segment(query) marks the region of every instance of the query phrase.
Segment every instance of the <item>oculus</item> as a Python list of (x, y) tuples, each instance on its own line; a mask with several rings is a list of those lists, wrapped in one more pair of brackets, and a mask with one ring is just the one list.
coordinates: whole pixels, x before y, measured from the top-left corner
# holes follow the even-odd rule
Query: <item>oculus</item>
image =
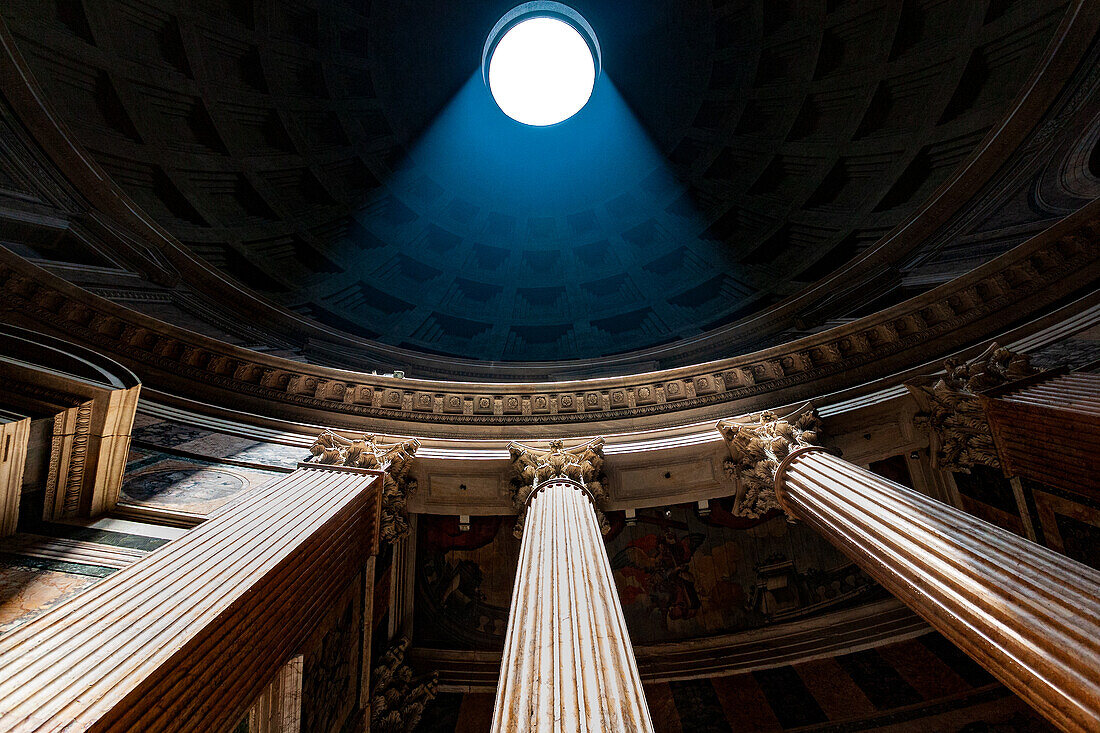
[(486, 41), (482, 61), (483, 77), (498, 107), (510, 118), (529, 126), (549, 126), (565, 121), (581, 110), (589, 100), (600, 71), (600, 50), (591, 26), (575, 10), (557, 2), (529, 2), (515, 8), (497, 22)]

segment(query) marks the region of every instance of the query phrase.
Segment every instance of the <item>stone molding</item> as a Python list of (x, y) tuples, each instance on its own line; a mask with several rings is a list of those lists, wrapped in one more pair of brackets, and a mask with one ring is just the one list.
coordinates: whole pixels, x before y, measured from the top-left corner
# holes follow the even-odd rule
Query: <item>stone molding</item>
[(316, 463), (371, 470), (384, 471), (380, 537), (383, 542), (394, 543), (409, 533), (409, 521), (407, 509), (408, 496), (417, 489), (417, 482), (409, 474), (415, 454), (420, 445), (418, 440), (412, 439), (394, 443), (382, 443), (375, 435), (365, 435), (358, 439), (347, 438), (327, 429), (318, 436), (310, 448), (310, 452), (316, 459)]
[(583, 444), (565, 449), (563, 440), (557, 439), (550, 441), (549, 450), (541, 450), (515, 442), (508, 445), (512, 463), (512, 499), (518, 518), (513, 532), (517, 538), (521, 537), (529, 503), (532, 497), (544, 485), (557, 479), (575, 483), (587, 493), (593, 505), (601, 531), (605, 535), (611, 528), (602, 510), (608, 500), (603, 473), (603, 438), (596, 438)]
[(921, 409), (915, 418), (917, 426), (928, 431), (933, 467), (949, 471), (967, 473), (977, 464), (1000, 469), (1001, 464), (978, 393), (1039, 372), (1031, 366), (1027, 355), (1015, 353), (993, 342), (981, 355), (969, 361), (949, 359), (944, 362), (945, 374), (941, 377), (926, 377), (904, 384)]
[(59, 413), (54, 416), (49, 465), (45, 490), (44, 519), (51, 520), (76, 517), (79, 513), (81, 492), (83, 485), (91, 425), (92, 401), (88, 401)]
[(0, 324), (0, 390), (12, 407), (52, 423), (48, 430), (49, 458), (44, 480), (43, 519), (52, 520), (97, 516), (115, 507), (118, 502), (141, 385), (136, 376), (120, 365), (77, 345), (38, 333)]
[(22, 488), (31, 431), (31, 418), (12, 413), (0, 411), (0, 478), (0, 539), (15, 534), (18, 528)]
[(715, 427), (726, 442), (731, 457), (724, 462), (726, 474), (740, 485), (733, 508), (734, 515), (750, 518), (758, 518), (774, 510), (783, 510), (776, 494), (775, 485), (777, 471), (786, 457), (801, 448), (819, 446), (823, 431), (823, 424), (812, 405), (808, 405), (783, 418), (768, 410), (739, 420), (720, 421)]
[[(634, 645), (642, 681), (647, 684), (733, 675), (783, 664), (795, 664), (894, 643), (930, 632), (929, 626), (899, 601), (889, 598), (848, 609), (738, 632), (688, 640)], [(410, 651), (416, 662), (439, 670), (441, 692), (495, 692), (503, 656), (500, 651), (453, 650), (419, 647)]]
[(1095, 202), (1040, 235), (974, 271), (908, 301), (857, 321), (753, 354), (699, 365), (629, 377), (537, 384), (433, 382), (364, 374), (303, 364), (233, 346), (163, 323), (88, 293), (5, 250), (0, 252), (0, 311), (21, 322), (43, 324), (119, 358), (171, 389), (219, 391), (235, 403), (249, 403), (249, 407), (277, 404), (345, 418), (349, 423), (368, 418), (415, 424), (468, 425), (576, 425), (599, 421), (649, 418), (708, 408), (719, 410), (738, 400), (776, 401), (775, 392), (813, 394), (885, 374), (933, 354), (948, 352), (1005, 323), (1046, 307), (1095, 278), (1100, 259), (1100, 202)]

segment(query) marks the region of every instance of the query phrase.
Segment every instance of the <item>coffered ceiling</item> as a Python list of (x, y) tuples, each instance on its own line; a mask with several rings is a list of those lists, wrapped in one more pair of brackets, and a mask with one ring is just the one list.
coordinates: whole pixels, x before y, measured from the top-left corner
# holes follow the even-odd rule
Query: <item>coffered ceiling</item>
[[(502, 117), (481, 84), (478, 68), (484, 35), (512, 3), (215, 0), (10, 0), (0, 12), (27, 63), (66, 125), (120, 188), (192, 253), (276, 303), (339, 332), (410, 351), (492, 361), (537, 361), (597, 358), (672, 343), (728, 328), (798, 293), (872, 247), (933, 193), (998, 125), (1064, 18), (1062, 0), (951, 2), (947, 0), (748, 1), (582, 0), (573, 4), (594, 26), (603, 48), (604, 72), (590, 106), (558, 128), (523, 128)], [(765, 345), (917, 294), (938, 280), (910, 276), (914, 262), (885, 259), (838, 303), (754, 329), (750, 345)]]

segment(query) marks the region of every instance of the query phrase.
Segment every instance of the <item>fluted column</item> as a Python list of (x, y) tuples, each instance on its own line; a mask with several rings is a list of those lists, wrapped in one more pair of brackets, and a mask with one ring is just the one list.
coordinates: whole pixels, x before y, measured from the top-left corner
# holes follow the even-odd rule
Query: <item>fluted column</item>
[(311, 632), (361, 570), (366, 557), (377, 554), (382, 475), (379, 471), (307, 465), (279, 480), (253, 490), (193, 530), (0, 638), (0, 731), (44, 731), (149, 732), (226, 730), (239, 721), (282, 665), (305, 643)]
[(303, 655), (297, 655), (281, 667), (279, 671), (250, 709), (248, 717), (248, 733), (300, 733), (302, 702), (302, 683), (304, 660)]
[(1100, 572), (845, 461), (819, 447), (799, 447), (776, 467), (775, 488), (780, 505), (792, 516), (815, 528), (894, 594), (1054, 724), (1067, 731), (1100, 731)]
[(994, 442), (978, 393), (1036, 374), (1038, 370), (1030, 365), (1030, 357), (992, 343), (983, 353), (968, 362), (953, 358), (944, 361), (944, 374), (920, 377), (904, 384), (920, 409), (916, 417), (917, 426), (928, 430), (932, 467), (943, 470), (967, 473), (977, 465), (1001, 468)]
[(594, 733), (606, 731), (654, 731), (600, 530), (606, 523), (595, 504), (603, 494), (599, 480), (602, 440), (567, 450), (556, 440), (548, 453), (515, 444), (511, 448), (515, 473), (515, 495), (520, 511), (521, 548), (494, 711), (493, 733)]

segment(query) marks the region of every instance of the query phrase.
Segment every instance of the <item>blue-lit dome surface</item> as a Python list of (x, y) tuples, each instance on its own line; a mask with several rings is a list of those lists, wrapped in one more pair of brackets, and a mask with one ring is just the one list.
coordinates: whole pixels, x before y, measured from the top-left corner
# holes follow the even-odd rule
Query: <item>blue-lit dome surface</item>
[[(851, 0), (833, 3), (588, 0), (575, 6), (598, 31), (603, 60), (589, 101), (563, 124), (530, 128), (502, 115), (480, 73), (485, 35), (516, 1), (468, 4), (429, 0), (372, 3), (344, 0), (306, 5), (278, 0), (264, 10), (250, 0), (202, 0), (187, 14), (167, 0), (146, 0), (156, 13), (122, 13), (110, 3), (65, 3), (66, 13), (43, 13), (35, 0), (10, 0), (0, 12), (24, 58), (66, 125), (126, 194), (193, 254), (263, 296), (337, 331), (392, 347), (480, 360), (531, 361), (594, 359), (696, 339), (694, 350), (621, 361), (623, 371), (699, 361), (782, 339), (902, 298), (935, 279), (905, 276), (906, 263), (882, 261), (877, 281), (796, 320), (745, 323), (866, 251), (908, 217), (963, 163), (1001, 119), (1063, 17), (1061, 2), (997, 3), (960, 14), (950, 6)], [(745, 335), (708, 351), (708, 335), (732, 326)], [(158, 317), (188, 319), (158, 304)]]

